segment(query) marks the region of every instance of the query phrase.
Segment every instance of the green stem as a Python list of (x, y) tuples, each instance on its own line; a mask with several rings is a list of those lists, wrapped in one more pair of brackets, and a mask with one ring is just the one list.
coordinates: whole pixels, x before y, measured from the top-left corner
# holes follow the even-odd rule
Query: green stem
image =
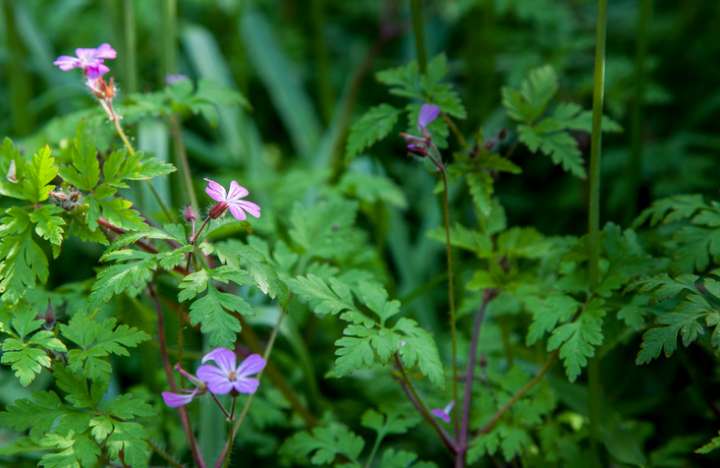
[(191, 176), (191, 171), (187, 155), (187, 150), (182, 138), (182, 128), (177, 116), (173, 115), (170, 118), (170, 127), (176, 158), (178, 163), (185, 188), (186, 194), (191, 206), (197, 214), (199, 211), (199, 204)]
[(377, 435), (371, 451), (364, 466), (366, 468), (370, 468), (379, 448), (382, 441), (384, 437), (384, 433), (380, 432)]
[(6, 41), (9, 54), (6, 70), (9, 83), (10, 109), (10, 117), (12, 121), (13, 131), (18, 135), (23, 135), (30, 132), (32, 125), (32, 117), (28, 110), (32, 92), (31, 87), (32, 82), (25, 66), (24, 60), (25, 54), (23, 45), (17, 29), (13, 0), (4, 0), (3, 5), (3, 16), (5, 21)]
[[(229, 461), (235, 437), (239, 429), (248, 413), (255, 394), (254, 393), (249, 395), (237, 419), (232, 427), (227, 441), (221, 453), (215, 463), (215, 468), (220, 468), (227, 465)], [(271, 353), (281, 325), (285, 315), (284, 307), (280, 312), (278, 319), (272, 331), (263, 355), (264, 360), (267, 362)], [(260, 380), (262, 376), (264, 369), (255, 377)]]
[(423, 74), (426, 72), (427, 66), (427, 52), (425, 42), (422, 6), (422, 0), (410, 0), (410, 4), (413, 28), (416, 48), (419, 71)]
[[(589, 278), (591, 290), (595, 289), (599, 282), (599, 262), (601, 243), (599, 226), (600, 222), (600, 181), (602, 130), (602, 120), (604, 93), (606, 36), (607, 22), (607, 0), (598, 0), (598, 10), (596, 28), (596, 43), (594, 76), (590, 171), (589, 177), (590, 181), (588, 218), (589, 231), (588, 240), (589, 262)], [(589, 406), (590, 431), (595, 459), (599, 459), (599, 421), (601, 416), (602, 386), (600, 378), (598, 358), (592, 358), (588, 366)]]
[(176, 0), (165, 0), (163, 6), (163, 17), (162, 54), (161, 83), (165, 84), (165, 77), (176, 72), (176, 39), (177, 35), (176, 30), (177, 5)]
[(652, 0), (641, 0), (640, 3), (636, 28), (637, 32), (635, 66), (635, 89), (631, 112), (631, 155), (628, 167), (629, 195), (630, 199), (626, 205), (628, 221), (635, 216), (638, 204), (638, 193), (642, 180), (643, 138), (643, 111), (646, 75), (647, 37), (647, 30), (652, 12)]
[(125, 55), (124, 59), (125, 67), (125, 86), (128, 93), (132, 93), (137, 92), (138, 88), (137, 60), (136, 55), (137, 48), (136, 45), (136, 26), (134, 8), (134, 0), (124, 0), (124, 20), (123, 24), (124, 30), (124, 41)]
[(314, 52), (316, 62), (317, 86), (317, 93), (323, 118), (326, 124), (331, 121), (334, 97), (330, 79), (330, 71), (327, 45), (324, 34), (325, 30), (325, 0), (312, 0), (311, 4), (313, 28)]

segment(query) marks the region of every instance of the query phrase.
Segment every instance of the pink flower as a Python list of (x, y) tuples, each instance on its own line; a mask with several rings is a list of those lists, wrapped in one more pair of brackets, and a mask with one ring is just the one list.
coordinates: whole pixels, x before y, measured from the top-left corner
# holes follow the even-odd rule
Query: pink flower
[(217, 348), (204, 356), (202, 360), (203, 364), (209, 361), (214, 361), (216, 365), (207, 364), (200, 367), (197, 372), (197, 376), (204, 382), (213, 394), (226, 394), (232, 391), (249, 394), (255, 393), (259, 385), (259, 379), (250, 377), (262, 371), (267, 362), (258, 354), (251, 354), (236, 367), (236, 356), (234, 352), (226, 348)]
[(235, 180), (231, 181), (229, 191), (226, 191), (224, 187), (211, 179), (205, 178), (208, 184), (205, 190), (208, 195), (218, 203), (210, 211), (209, 216), (214, 219), (218, 218), (224, 214), (228, 208), (234, 218), (241, 221), (246, 219), (246, 212), (259, 219), (261, 208), (257, 204), (242, 199), (250, 193), (246, 188), (238, 184)]
[(166, 405), (172, 408), (176, 408), (184, 406), (190, 403), (199, 392), (198, 387), (193, 390), (181, 390), (182, 393), (175, 393), (166, 391), (161, 394), (164, 401)]
[(110, 70), (104, 63), (104, 59), (116, 59), (116, 51), (108, 43), (104, 43), (96, 48), (79, 48), (75, 50), (76, 56), (60, 56), (52, 63), (64, 71), (68, 71), (76, 68), (80, 68), (89, 80), (94, 80), (100, 77)]
[(440, 113), (440, 108), (434, 104), (423, 104), (419, 113), (417, 122), (418, 130), (422, 131), (428, 126), (435, 120), (436, 120)]
[(450, 423), (451, 419), (450, 414), (454, 406), (454, 401), (450, 401), (444, 408), (436, 408), (431, 410), (431, 414), (436, 417), (442, 420), (446, 423)]

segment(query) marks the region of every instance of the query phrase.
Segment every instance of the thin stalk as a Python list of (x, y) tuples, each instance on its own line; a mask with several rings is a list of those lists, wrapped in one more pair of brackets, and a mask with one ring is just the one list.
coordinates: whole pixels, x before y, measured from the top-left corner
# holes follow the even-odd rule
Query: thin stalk
[(165, 83), (166, 77), (176, 72), (176, 43), (177, 33), (176, 29), (177, 15), (177, 4), (176, 0), (164, 0), (163, 7), (163, 17), (162, 52), (161, 83)]
[(418, 64), (419, 70), (421, 74), (425, 74), (427, 67), (427, 55), (424, 32), (424, 25), (422, 7), (422, 0), (410, 0), (410, 5), (415, 42)]
[(182, 465), (172, 458), (173, 457), (169, 454), (151, 439), (148, 439), (147, 441), (153, 451), (166, 461), (168, 464), (174, 468), (183, 468), (183, 465)]
[(26, 56), (21, 38), (17, 29), (17, 23), (15, 19), (14, 1), (6, 0), (3, 3), (3, 16), (5, 21), (6, 41), (9, 54), (6, 70), (8, 80), (11, 111), (10, 116), (13, 126), (13, 131), (18, 135), (23, 135), (30, 132), (32, 125), (32, 117), (29, 111), (29, 105), (32, 93), (31, 86), (32, 81), (25, 66), (24, 60)]
[(124, 59), (125, 67), (125, 86), (128, 93), (132, 93), (137, 92), (138, 86), (136, 32), (136, 26), (134, 8), (134, 0), (124, 0), (123, 6), (124, 18), (123, 22), (125, 55)]
[(190, 240), (190, 244), (193, 250), (189, 251), (185, 270), (190, 271), (190, 266), (194, 253), (197, 241), (201, 233), (205, 228), (208, 224), (211, 219), (209, 215), (208, 215), (200, 227), (192, 236)]
[(635, 89), (631, 111), (631, 155), (628, 167), (628, 179), (630, 184), (629, 193), (630, 199), (626, 206), (628, 219), (632, 219), (636, 212), (638, 204), (638, 192), (640, 187), (642, 175), (643, 145), (643, 115), (644, 97), (646, 85), (646, 61), (648, 36), (647, 31), (652, 11), (652, 0), (641, 0), (638, 14), (637, 25), (635, 68), (634, 79)]
[(212, 399), (221, 411), (227, 420), (230, 421), (232, 418), (231, 413), (226, 410), (224, 406), (219, 400), (216, 395), (211, 392), (209, 392), (210, 395)]
[[(214, 464), (215, 468), (220, 468), (224, 466), (229, 462), (234, 440), (237, 433), (248, 413), (255, 394), (254, 393), (249, 395), (237, 419), (233, 425), (226, 443), (220, 455)], [(262, 357), (267, 362), (274, 346), (281, 324), (285, 316), (285, 310), (281, 308), (281, 312), (271, 334)], [(259, 381), (263, 374), (264, 368), (256, 377)]]
[(472, 392), (475, 370), (477, 362), (477, 351), (479, 343), (479, 338), (487, 307), (490, 302), (496, 295), (496, 291), (492, 289), (487, 289), (484, 294), (483, 301), (474, 318), (472, 335), (468, 358), (462, 407), (462, 418), (461, 427), (458, 439), (458, 451), (456, 455), (455, 468), (463, 468), (465, 465), (465, 459), (468, 447), (468, 436), (471, 412)]
[(320, 105), (322, 116), (326, 124), (331, 121), (334, 98), (331, 84), (328, 51), (324, 34), (325, 30), (325, 0), (312, 0), (311, 5), (315, 62), (316, 67), (317, 93)]
[(443, 429), (432, 415), (424, 403), (415, 390), (413, 385), (408, 377), (401, 361), (397, 355), (393, 356), (398, 371), (397, 379), (406, 395), (421, 416), (428, 422), (438, 435), (445, 446), (453, 454), (457, 454), (457, 445), (451, 436)]
[[(148, 293), (154, 304), (157, 316), (158, 332), (158, 338), (162, 363), (170, 389), (176, 393), (177, 388), (169, 358), (166, 341), (163, 309), (157, 294), (154, 284), (151, 283), (148, 287)], [(179, 407), (178, 412), (180, 416), (182, 426), (191, 449), (192, 455), (195, 462), (198, 467), (203, 468), (206, 466), (198, 447), (197, 442), (194, 436), (189, 418), (185, 407)]]
[(474, 433), (475, 437), (488, 433), (493, 430), (502, 417), (512, 408), (512, 406), (540, 382), (545, 375), (552, 367), (557, 357), (557, 352), (553, 352), (548, 358), (543, 366), (536, 376), (519, 389), (516, 392), (490, 419), (487, 423)]
[(383, 433), (379, 432), (377, 435), (374, 443), (370, 453), (364, 466), (366, 468), (370, 468), (379, 448), (382, 441), (384, 437)]
[(185, 188), (185, 190), (191, 206), (196, 213), (200, 211), (196, 192), (192, 182), (190, 166), (188, 160), (186, 147), (182, 138), (182, 128), (177, 116), (173, 115), (170, 118), (170, 129), (176, 156)]
[[(443, 196), (442, 201), (443, 219), (445, 234), (446, 258), (446, 264), (448, 279), (448, 291), (449, 317), (451, 336), (452, 382), (452, 387), (453, 401), (458, 401), (458, 387), (457, 383), (458, 379), (457, 358), (457, 335), (456, 324), (454, 273), (450, 232), (449, 197), (449, 187), (446, 169), (440, 158), (436, 158), (430, 155), (432, 161), (440, 172), (443, 185)], [(458, 418), (454, 418), (455, 433), (458, 434), (460, 429)], [(431, 151), (440, 155), (435, 148)]]
[[(599, 227), (600, 221), (600, 180), (602, 133), (602, 119), (604, 95), (606, 34), (607, 26), (607, 0), (598, 0), (598, 10), (596, 28), (596, 43), (594, 73), (592, 126), (591, 145), (589, 203), (588, 218), (589, 232), (588, 239), (589, 261), (589, 278), (591, 290), (595, 289), (599, 282), (599, 262), (601, 243)], [(592, 358), (588, 365), (589, 409), (590, 430), (593, 450), (598, 458), (599, 421), (601, 414), (602, 385), (600, 379), (599, 365), (598, 358)]]

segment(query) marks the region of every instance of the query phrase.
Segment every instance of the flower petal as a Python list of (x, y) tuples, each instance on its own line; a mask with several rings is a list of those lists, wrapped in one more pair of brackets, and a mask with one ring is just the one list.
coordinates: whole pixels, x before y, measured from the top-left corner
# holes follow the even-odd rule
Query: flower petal
[(95, 48), (77, 48), (75, 51), (76, 55), (81, 62), (85, 65), (92, 63), (97, 61), (96, 50)]
[(207, 195), (214, 200), (218, 202), (222, 202), (226, 201), (227, 197), (227, 193), (224, 187), (215, 181), (208, 178), (203, 179), (208, 183), (205, 189)]
[(234, 179), (230, 184), (228, 195), (228, 200), (236, 200), (246, 196), (249, 194), (249, 191), (244, 187), (238, 184)]
[(161, 394), (164, 401), (166, 405), (172, 408), (177, 408), (189, 404), (197, 394), (197, 390), (187, 394), (183, 394), (170, 392), (162, 392)]
[(248, 213), (257, 218), (259, 218), (261, 214), (261, 210), (260, 206), (252, 202), (245, 200), (241, 200), (234, 203), (235, 204)]
[(60, 56), (52, 63), (59, 67), (63, 71), (68, 71), (72, 69), (76, 68), (80, 66), (79, 61), (76, 57), (67, 56), (63, 55), (65, 56)]
[(446, 423), (450, 423), (450, 415), (444, 411), (445, 410), (438, 408), (436, 408), (431, 410), (431, 414), (436, 417), (440, 419)]
[(95, 57), (102, 59), (115, 59), (117, 54), (110, 44), (106, 43), (103, 43), (95, 49)]
[(427, 127), (429, 125), (438, 117), (440, 113), (440, 109), (438, 106), (431, 104), (423, 104), (420, 111), (418, 118), (418, 129), (422, 129)]
[(228, 374), (217, 367), (210, 365), (203, 365), (198, 368), (197, 375), (207, 386), (210, 391), (215, 394), (225, 394), (230, 392), (233, 387), (233, 383), (228, 378)]
[(258, 379), (250, 378), (238, 378), (234, 383), (234, 387), (237, 392), (247, 394), (251, 394), (256, 392), (258, 388), (260, 383)]
[(238, 203), (239, 202), (229, 203), (229, 209), (233, 217), (235, 217), (237, 220), (242, 221), (246, 219), (246, 217), (245, 213), (242, 208)]
[(213, 350), (208, 353), (203, 357), (201, 362), (204, 364), (209, 361), (215, 361), (220, 369), (227, 375), (230, 372), (235, 370), (237, 361), (235, 353), (229, 349), (221, 347)]
[(92, 80), (96, 79), (100, 77), (109, 71), (109, 68), (102, 63), (98, 63), (98, 64), (85, 67), (84, 71), (87, 77)]
[(246, 377), (259, 373), (266, 365), (266, 360), (258, 354), (252, 354), (241, 362), (236, 371), (239, 380)]

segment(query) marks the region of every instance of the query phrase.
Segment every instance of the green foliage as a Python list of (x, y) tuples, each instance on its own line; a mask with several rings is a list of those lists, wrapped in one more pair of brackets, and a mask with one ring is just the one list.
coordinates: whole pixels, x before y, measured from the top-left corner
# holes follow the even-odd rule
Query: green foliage
[(239, 296), (229, 293), (221, 292), (211, 285), (207, 289), (207, 294), (196, 300), (190, 305), (190, 320), (193, 325), (200, 324), (202, 332), (208, 336), (211, 346), (219, 346), (232, 347), (237, 333), (241, 330), (240, 321), (231, 313), (237, 313), (247, 317), (253, 314), (251, 306)]
[[(586, 174), (581, 152), (575, 139), (569, 132), (575, 130), (590, 131), (591, 113), (572, 103), (559, 103), (552, 112), (547, 115), (549, 106), (559, 89), (557, 74), (551, 66), (548, 65), (531, 70), (518, 89), (507, 87), (502, 88), (503, 104), (510, 118), (519, 123), (517, 128), (519, 140), (533, 152), (539, 151), (551, 158), (553, 162), (577, 177), (585, 178)], [(606, 117), (603, 126), (604, 131), (616, 132), (621, 130), (619, 125)]]
[(364, 441), (345, 426), (338, 423), (330, 423), (309, 431), (300, 432), (286, 440), (281, 449), (281, 455), (296, 460), (304, 460), (309, 459), (312, 464), (317, 465), (333, 464), (337, 456), (344, 457), (353, 463), (349, 466), (361, 466), (358, 458), (364, 446)]
[(346, 150), (346, 157), (349, 161), (378, 141), (388, 136), (395, 126), (402, 111), (387, 104), (382, 104), (368, 110), (362, 117), (355, 122), (351, 128), (348, 138)]

